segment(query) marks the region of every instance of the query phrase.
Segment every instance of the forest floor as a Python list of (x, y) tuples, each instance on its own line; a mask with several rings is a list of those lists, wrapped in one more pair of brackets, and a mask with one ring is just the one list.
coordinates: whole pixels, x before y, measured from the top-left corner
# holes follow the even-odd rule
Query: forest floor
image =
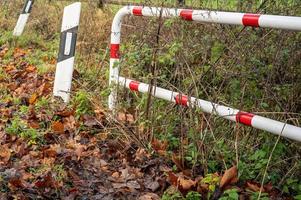
[[(35, 49), (21, 49), (17, 48), (12, 50), (12, 54), (6, 64), (0, 62), (1, 66), (0, 86), (1, 90), (0, 113), (0, 193), (1, 199), (58, 199), (73, 199), (79, 196), (83, 199), (135, 199), (139, 197), (143, 199), (151, 198), (156, 199), (160, 198), (153, 191), (160, 194), (167, 183), (164, 172), (170, 170), (161, 158), (153, 158), (143, 149), (131, 144), (127, 144), (115, 139), (110, 139), (108, 133), (102, 128), (107, 125), (106, 115), (101, 108), (94, 108), (93, 114), (78, 114), (78, 108), (65, 106), (51, 101), (53, 78), (53, 73), (39, 73), (37, 67), (24, 62), (23, 59)], [(9, 50), (5, 45), (0, 52), (0, 61), (5, 57)], [(44, 59), (47, 64), (54, 64), (51, 60)]]
[[(25, 58), (33, 52), (35, 48), (22, 49), (5, 45), (0, 48), (0, 190), (0, 199), (161, 199), (184, 199), (197, 199), (204, 198), (219, 199), (257, 199), (251, 195), (260, 192), (260, 183), (249, 181), (242, 183), (238, 180), (238, 174), (236, 165), (222, 173), (218, 172), (203, 177), (201, 173), (181, 168), (181, 161), (176, 157), (167, 160), (166, 150), (167, 144), (156, 140), (152, 141), (148, 149), (140, 147), (129, 140), (123, 140), (110, 134), (110, 129), (123, 128), (132, 123), (131, 114), (118, 113), (118, 120), (112, 120), (103, 107), (91, 104), (85, 96), (77, 92), (71, 105), (67, 106), (52, 99), (52, 89), (54, 77), (54, 72), (41, 71), (37, 66), (27, 63)], [(292, 198), (281, 196), (281, 192), (269, 184), (262, 186), (262, 199), (277, 198), (288, 199)], [(43, 60), (44, 64), (54, 66), (56, 61), (45, 56)], [(172, 169), (175, 164), (178, 170)], [(77, 89), (75, 85), (74, 89), (75, 93)]]

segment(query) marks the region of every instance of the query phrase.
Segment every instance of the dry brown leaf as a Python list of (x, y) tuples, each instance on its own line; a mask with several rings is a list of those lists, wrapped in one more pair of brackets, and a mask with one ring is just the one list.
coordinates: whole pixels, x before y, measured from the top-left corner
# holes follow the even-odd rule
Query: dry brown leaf
[(64, 133), (64, 127), (63, 123), (62, 123), (58, 121), (53, 121), (51, 126), (53, 131), (57, 133)]
[(114, 172), (111, 176), (114, 178), (119, 178), (119, 172)]
[(29, 127), (35, 129), (39, 129), (40, 127), (39, 123), (36, 121), (30, 121), (27, 123)]
[(0, 49), (0, 57), (2, 57), (8, 52), (9, 48), (7, 47), (3, 47), (5, 48)]
[(133, 115), (129, 114), (124, 114), (126, 113), (119, 112), (117, 118), (118, 120), (124, 122), (133, 123), (134, 122), (134, 118)]
[(71, 132), (75, 130), (76, 128), (76, 121), (74, 116), (72, 115), (68, 116), (70, 117), (65, 117), (63, 120), (64, 129), (69, 131)]
[(182, 163), (183, 163), (181, 158), (175, 154), (173, 152), (172, 156), (172, 160), (176, 166), (177, 168), (178, 169), (182, 171), (184, 170), (184, 168)]
[(29, 104), (34, 104), (36, 101), (38, 97), (39, 96), (35, 93), (33, 93), (29, 99)]
[(32, 65), (28, 65), (30, 66), (26, 67), (25, 71), (30, 72), (34, 72), (36, 69), (36, 67)]
[(238, 180), (238, 171), (236, 166), (231, 167), (230, 169), (226, 170), (224, 174), (221, 179), (220, 184), (220, 188), (224, 188), (225, 187), (229, 184), (232, 184), (237, 182)]
[(157, 194), (153, 193), (147, 193), (143, 195), (138, 198), (138, 200), (160, 200), (160, 198)]
[(13, 178), (9, 180), (9, 188), (13, 190), (15, 190), (17, 188), (23, 188), (25, 187), (22, 180), (19, 178)]
[(97, 138), (103, 141), (107, 139), (108, 137), (108, 133), (106, 132), (102, 132), (104, 133), (98, 133), (96, 136)]
[(163, 141), (163, 142), (159, 140), (155, 139), (153, 139), (152, 144), (152, 148), (156, 151), (158, 152), (161, 151), (160, 155), (162, 152), (162, 151), (165, 152), (168, 146), (168, 145), (167, 141)]
[[(249, 181), (247, 181), (246, 184), (246, 188), (254, 192), (256, 192), (260, 191), (260, 184), (255, 182)], [(265, 192), (264, 188), (262, 191), (263, 192)]]
[(0, 145), (0, 157), (2, 161), (2, 162), (7, 163), (10, 159), (11, 155), (11, 151), (10, 150), (6, 145), (2, 145), (1, 147)]
[(178, 184), (178, 176), (176, 175), (172, 172), (168, 172), (168, 180), (171, 185), (177, 186)]
[(64, 109), (64, 110), (56, 112), (55, 114), (63, 117), (68, 117), (74, 114), (74, 110), (70, 110)]
[(194, 187), (196, 186), (196, 182), (190, 179), (185, 179), (181, 177), (178, 179), (179, 186), (181, 189), (182, 190), (186, 191), (190, 190)]

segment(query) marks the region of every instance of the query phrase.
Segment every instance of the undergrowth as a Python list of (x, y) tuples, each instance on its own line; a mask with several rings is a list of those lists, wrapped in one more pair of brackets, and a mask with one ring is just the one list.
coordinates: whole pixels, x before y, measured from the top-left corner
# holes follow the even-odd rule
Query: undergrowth
[[(147, 83), (153, 78), (158, 86), (185, 93), (192, 96), (252, 112), (271, 118), (300, 126), (301, 120), (301, 96), (300, 33), (278, 30), (245, 28), (225, 25), (213, 25), (185, 22), (175, 19), (168, 19), (162, 21), (155, 19), (139, 19), (130, 17), (123, 22), (127, 25), (122, 29), (123, 41), (121, 47), (122, 62), (121, 67), (121, 74)], [(210, 185), (208, 199), (212, 196), (220, 179), (214, 177), (214, 173), (223, 171), (234, 165), (238, 166), (240, 183), (250, 180), (266, 184), (270, 183), (281, 190), (283, 194), (295, 196), (295, 199), (300, 199), (301, 191), (301, 179), (300, 144), (282, 137), (278, 142), (277, 137), (266, 132), (242, 126), (192, 108), (181, 108), (171, 103), (128, 91), (119, 90), (119, 109), (135, 116), (134, 128), (125, 131), (146, 146), (150, 146), (154, 140), (167, 144), (164, 150), (169, 160), (178, 155), (181, 164), (170, 162), (175, 172), (190, 168), (192, 176), (202, 175), (204, 184)], [(80, 29), (76, 60), (76, 71), (79, 75), (75, 76), (74, 80), (79, 86), (79, 90), (72, 94), (72, 105), (76, 108), (75, 112), (77, 118), (93, 113), (93, 106), (90, 99), (105, 106), (109, 92), (108, 85), (109, 54), (108, 47), (110, 23), (117, 6), (112, 9), (108, 6), (104, 12), (95, 9), (91, 5), (85, 4)], [(32, 54), (24, 59), (27, 63), (38, 66), (38, 71), (41, 75), (53, 71), (57, 52), (59, 33), (57, 15), (41, 16), (44, 9), (34, 11), (24, 36), (15, 39), (11, 34), (13, 25), (3, 13), (0, 27), (5, 27), (0, 36), (0, 46), (7, 45), (20, 48), (31, 47)], [(296, 1), (279, 1), (275, 4), (267, 1), (259, 10), (260, 0), (253, 4), (249, 1), (233, 3), (201, 1), (200, 7), (238, 11), (301, 15), (300, 3)], [(21, 118), (24, 113), (28, 113), (28, 106), (20, 105), (18, 113), (5, 128), (6, 132), (26, 139), (33, 144), (41, 142), (41, 133), (23, 123)], [(177, 189), (163, 193), (162, 200), (182, 199), (191, 200), (201, 198), (200, 194), (192, 191), (183, 196)], [(235, 189), (225, 190), (220, 199), (239, 199), (239, 191)], [(161, 27), (158, 56), (155, 61), (152, 55), (156, 49), (155, 38), (159, 23)], [(34, 105), (37, 110), (47, 107), (50, 103), (49, 99), (42, 98)], [(56, 13), (65, 4), (57, 2), (46, 6)], [(61, 166), (54, 166), (60, 180), (66, 176)], [(11, 98), (4, 88), (0, 88), (1, 99)], [(10, 50), (2, 62), (5, 64), (14, 51)], [(258, 193), (250, 191), (250, 199), (258, 199)], [(261, 200), (269, 199), (266, 193), (261, 193)], [(12, 12), (12, 4), (8, 4), (7, 12)], [(0, 70), (0, 80), (7, 76)], [(153, 63), (155, 63), (155, 74), (152, 74)], [(269, 162), (270, 155), (274, 147), (273, 154)], [(268, 167), (266, 178), (262, 180)], [(12, 101), (18, 104), (18, 99)], [(134, 137), (131, 131), (136, 131)], [(38, 171), (42, 169), (32, 169)]]

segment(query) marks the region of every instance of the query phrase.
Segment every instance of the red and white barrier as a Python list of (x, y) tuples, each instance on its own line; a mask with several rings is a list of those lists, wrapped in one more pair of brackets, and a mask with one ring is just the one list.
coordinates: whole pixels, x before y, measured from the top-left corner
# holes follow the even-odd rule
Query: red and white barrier
[[(118, 11), (113, 20), (111, 36), (110, 63), (110, 71), (109, 84), (115, 83), (123, 85), (132, 90), (147, 93), (149, 90), (149, 85), (128, 79), (119, 76), (119, 51), (121, 31), (122, 18), (127, 15), (143, 16), (164, 17), (179, 17), (185, 20), (215, 23), (239, 25), (246, 26), (272, 28), (301, 31), (301, 17), (267, 15), (251, 14), (228, 12), (224, 12), (200, 10), (175, 9), (171, 8), (144, 7), (135, 6), (125, 6)], [(151, 91), (153, 96), (173, 102), (183, 106), (199, 107), (205, 112), (215, 114), (229, 120), (250, 126), (295, 140), (301, 141), (301, 128), (291, 125), (270, 119), (228, 107), (220, 105), (207, 101), (184, 95), (158, 87), (154, 87)], [(108, 101), (109, 109), (114, 110), (117, 96), (116, 90), (112, 90)]]

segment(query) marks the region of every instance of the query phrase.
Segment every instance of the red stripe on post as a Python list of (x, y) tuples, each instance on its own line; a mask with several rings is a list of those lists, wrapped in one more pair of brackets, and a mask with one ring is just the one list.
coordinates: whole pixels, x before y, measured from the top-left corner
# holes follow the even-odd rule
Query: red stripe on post
[(184, 106), (188, 106), (188, 97), (186, 95), (178, 94), (175, 98), (176, 103)]
[(245, 112), (238, 112), (236, 115), (236, 120), (237, 122), (248, 126), (252, 126), (252, 119), (254, 116), (254, 114)]
[(259, 19), (260, 15), (258, 14), (244, 14), (243, 19), (242, 17), (242, 22), (244, 26), (260, 27), (259, 26)]
[(138, 91), (138, 88), (140, 83), (136, 81), (131, 81), (129, 84), (129, 86), (130, 90), (137, 91)]
[(139, 6), (135, 7), (132, 9), (132, 11), (133, 15), (138, 16), (142, 16), (142, 11), (143, 7), (139, 7), (141, 6), (137, 7)]
[(193, 10), (188, 10), (186, 9), (185, 11), (185, 9), (180, 12), (180, 17), (185, 20), (192, 21), (193, 20), (192, 17)]
[(113, 58), (118, 59), (119, 57), (119, 46), (121, 45), (117, 44), (111, 44), (110, 53), (110, 58)]

